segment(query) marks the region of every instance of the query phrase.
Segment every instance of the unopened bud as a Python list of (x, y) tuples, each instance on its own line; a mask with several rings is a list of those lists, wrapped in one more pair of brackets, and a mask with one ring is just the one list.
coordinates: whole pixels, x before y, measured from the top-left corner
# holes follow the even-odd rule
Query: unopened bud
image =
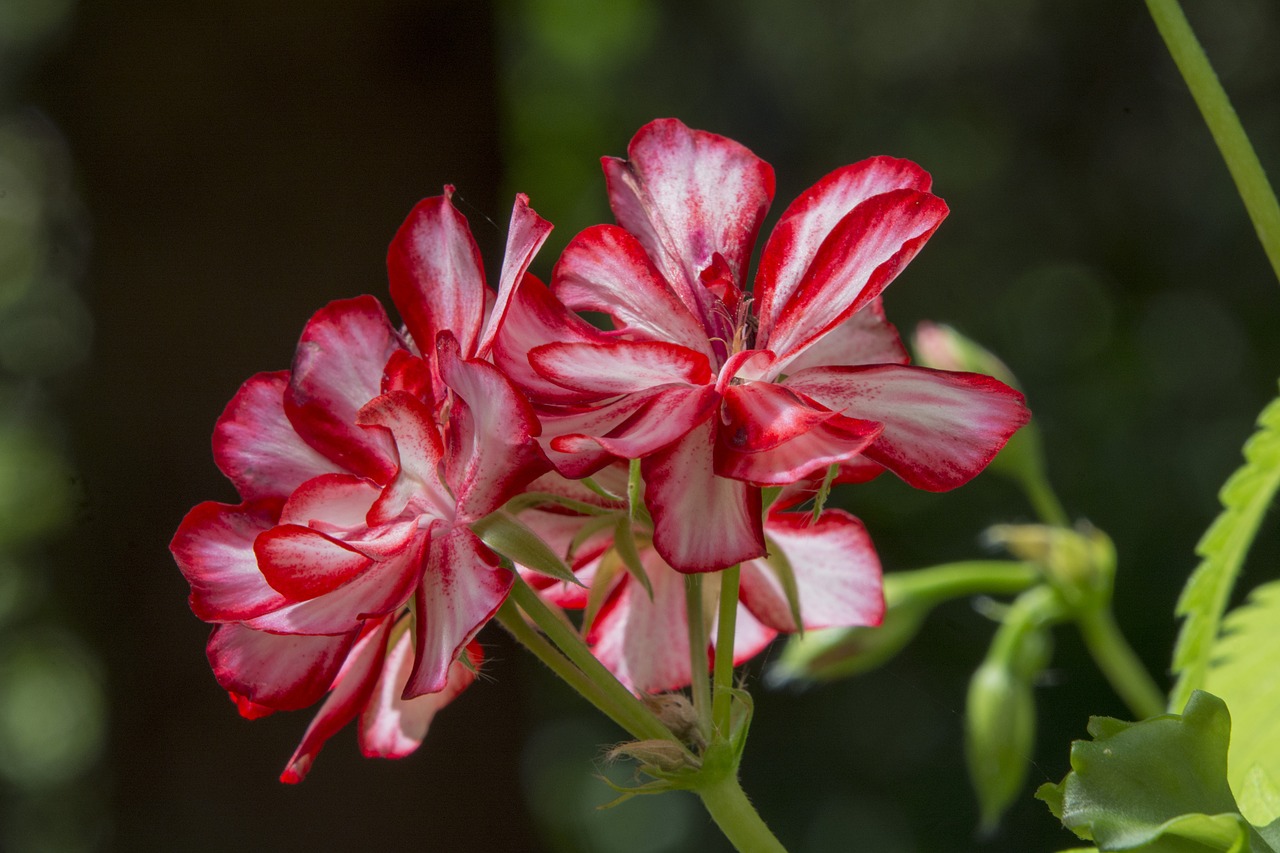
[(630, 742), (617, 745), (608, 751), (606, 758), (612, 762), (624, 758), (630, 758), (639, 762), (643, 769), (652, 769), (665, 774), (671, 774), (687, 769), (697, 769), (700, 765), (699, 760), (678, 744), (669, 740), (656, 739)]
[(1001, 545), (1014, 556), (1038, 564), (1069, 606), (1079, 607), (1109, 599), (1114, 582), (1115, 560), (1114, 546), (1106, 534), (1082, 520), (1072, 529), (1040, 525), (998, 525), (988, 529), (986, 536), (990, 542)]
[(983, 833), (993, 832), (1005, 811), (1021, 791), (1025, 783), (1035, 736), (1036, 722), (1032, 682), (1001, 662), (985, 661), (975, 672), (971, 680), (967, 698), (965, 727), (966, 731), (965, 748), (970, 777), (980, 804), (980, 828)]
[(666, 693), (662, 694), (644, 696), (643, 701), (652, 713), (678, 738), (684, 743), (700, 750), (706, 746), (706, 741), (700, 729), (697, 711), (691, 701), (683, 693)]

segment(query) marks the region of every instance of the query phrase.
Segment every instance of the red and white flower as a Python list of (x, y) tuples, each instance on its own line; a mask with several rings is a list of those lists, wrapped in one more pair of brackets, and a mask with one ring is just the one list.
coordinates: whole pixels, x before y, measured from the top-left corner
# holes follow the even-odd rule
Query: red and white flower
[[(544, 426), (543, 446), (563, 475), (584, 477), (616, 458), (642, 459), (648, 506), (655, 523), (654, 546), (668, 564), (683, 572), (711, 571), (765, 555), (759, 486), (789, 484), (812, 477), (832, 465), (853, 465), (860, 477), (887, 468), (915, 487), (936, 491), (953, 488), (976, 476), (1028, 417), (1021, 394), (986, 376), (913, 368), (880, 306), (879, 295), (927, 241), (948, 211), (930, 191), (930, 176), (912, 162), (880, 156), (838, 169), (807, 190), (786, 210), (765, 245), (750, 295), (744, 289), (747, 265), (775, 187), (772, 168), (737, 142), (669, 120), (654, 121), (635, 134), (626, 159), (604, 158), (610, 202), (618, 224), (591, 227), (570, 241), (554, 272), (550, 289), (527, 276), (514, 296), (494, 349), (494, 361), (530, 394)], [(574, 312), (599, 312), (612, 318), (613, 330), (597, 331)]]
[(209, 502), (196, 506), (181, 523), (170, 548), (191, 586), (191, 606), (199, 618), (217, 624), (207, 648), (215, 675), (246, 716), (305, 707), (329, 695), (282, 778), (299, 781), (327, 737), (359, 715), (362, 747), (368, 754), (398, 756), (413, 750), (434, 713), (475, 678), (461, 655), (504, 600), (514, 579), (470, 528), (550, 466), (533, 440), (540, 426), (528, 403), (485, 357), (512, 290), (551, 227), (517, 198), (498, 295), (487, 288), (475, 244), (447, 192), (418, 204), (392, 243), (388, 261), (392, 295), (407, 327), (397, 331), (373, 296), (333, 302), (313, 316), (302, 334), (291, 371), (259, 374), (243, 384), (216, 425), (213, 439), (215, 460), (241, 494), (238, 506)]
[[(525, 570), (526, 579), (549, 601), (567, 609), (595, 608), (585, 638), (593, 653), (624, 684), (639, 693), (669, 692), (689, 685), (692, 676), (684, 575), (671, 568), (652, 546), (651, 532), (639, 522), (633, 532), (636, 551), (650, 590), (626, 569), (615, 537), (618, 528), (601, 517), (577, 515), (552, 506), (528, 510), (519, 516), (568, 562), (585, 588), (568, 584)], [(734, 637), (734, 664), (740, 664), (760, 653), (778, 634), (798, 631), (784, 576), (791, 574), (801, 621), (805, 629), (880, 625), (884, 611), (881, 567), (872, 542), (861, 522), (841, 510), (825, 510), (815, 522), (810, 513), (770, 510), (763, 525), (773, 556), (745, 561), (741, 565), (738, 609)], [(531, 487), (594, 505), (621, 518), (625, 505), (600, 499), (586, 489), (549, 473)], [(704, 582), (704, 602), (707, 606), (708, 669), (715, 651), (718, 575)], [(600, 473), (599, 481), (615, 488), (625, 484), (625, 472), (613, 465)]]

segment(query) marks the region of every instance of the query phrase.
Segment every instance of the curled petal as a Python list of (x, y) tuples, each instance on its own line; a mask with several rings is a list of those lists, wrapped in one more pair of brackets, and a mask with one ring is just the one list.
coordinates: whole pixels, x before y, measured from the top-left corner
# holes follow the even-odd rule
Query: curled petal
[(474, 352), (480, 334), (487, 292), (480, 254), (465, 218), (452, 204), (453, 186), (446, 186), (443, 195), (424, 199), (415, 206), (392, 240), (387, 258), (391, 296), (420, 352), (429, 360), (433, 359), (437, 333), (450, 329), (466, 353)]
[(474, 641), (465, 649), (470, 665), (461, 659), (454, 661), (450, 666), (447, 684), (442, 690), (406, 700), (402, 696), (412, 666), (413, 644), (410, 635), (406, 630), (389, 651), (376, 687), (360, 718), (359, 741), (362, 753), (367, 757), (402, 758), (414, 752), (422, 742), (436, 713), (451, 702), (474, 682), (484, 654)]
[(316, 527), (327, 532), (336, 532), (365, 527), (367, 512), (380, 494), (379, 489), (367, 480), (348, 474), (328, 474), (311, 479), (297, 488), (285, 503), (280, 519), (281, 523)]
[[(878, 625), (883, 617), (884, 605), (880, 562), (863, 525), (854, 517), (838, 510), (826, 510), (815, 523), (808, 513), (771, 513), (766, 523), (766, 533), (771, 543), (782, 551), (793, 571), (803, 622), (806, 629)], [(792, 632), (797, 630), (785, 591), (777, 573), (766, 560), (758, 559), (744, 563), (741, 569), (741, 597), (743, 602), (761, 622), (779, 631)]]
[(516, 289), (523, 278), (534, 256), (545, 241), (553, 226), (529, 207), (527, 195), (517, 194), (510, 222), (505, 255), (500, 275), (498, 293), (474, 354), (482, 358), (487, 355), (501, 327)]
[(603, 158), (611, 206), (619, 224), (637, 238), (680, 299), (708, 330), (714, 326), (711, 310), (712, 296), (701, 283), (701, 272), (711, 266), (716, 252), (723, 256), (734, 281), (740, 285), (759, 227), (773, 196), (775, 187), (773, 168), (738, 143), (716, 134), (693, 130), (674, 119), (655, 120), (639, 130), (628, 147), (628, 159)]
[(631, 233), (617, 226), (600, 225), (586, 229), (571, 241), (558, 262), (553, 275), (552, 292), (570, 309), (608, 314), (617, 328), (633, 339), (669, 342), (709, 356), (706, 333), (697, 319), (670, 289), (641, 244)]
[(529, 403), (500, 371), (491, 364), (477, 360), (462, 360), (450, 338), (442, 334), (439, 350), (440, 375), (454, 394), (448, 426), (448, 454), (445, 459), (446, 478), (456, 500), (456, 520), (467, 524), (496, 509), (531, 481), (549, 469), (550, 465), (534, 440), (541, 431), (541, 426)]
[(283, 596), (268, 584), (259, 568), (253, 547), (254, 539), (277, 523), (280, 511), (279, 501), (256, 501), (237, 506), (206, 502), (194, 507), (182, 521), (169, 547), (181, 571), (191, 586), (190, 605), (196, 616), (207, 622), (231, 622), (254, 617), (283, 606), (286, 602)]
[(976, 476), (1004, 445), (1010, 436), (1031, 418), (1021, 394), (993, 378), (980, 374), (958, 373), (895, 365), (846, 368), (813, 368), (793, 374), (785, 384), (822, 404), (852, 416), (884, 423), (884, 431), (866, 451), (867, 457), (892, 471), (914, 487), (940, 492), (961, 485)]
[(268, 583), (291, 601), (304, 601), (328, 593), (361, 575), (374, 561), (342, 542), (310, 528), (286, 523), (260, 534), (255, 542), (254, 549), (261, 570)]
[(823, 242), (848, 213), (868, 198), (898, 189), (910, 189), (926, 192), (931, 188), (931, 178), (923, 169), (909, 161), (883, 156), (878, 156), (838, 169), (824, 177), (798, 197), (783, 214), (768, 240), (762, 253), (754, 294), (761, 329), (766, 332), (771, 329), (779, 313), (795, 294)]
[(294, 784), (301, 782), (308, 773), (317, 755), (328, 740), (355, 718), (368, 703), (383, 669), (388, 635), (393, 620), (386, 619), (367, 629), (349, 652), (327, 698), (308, 727), (299, 746), (290, 759), (280, 778), (283, 783)]
[(822, 474), (832, 464), (846, 465), (870, 448), (884, 428), (878, 422), (836, 416), (768, 450), (750, 452), (737, 448), (722, 438), (716, 445), (715, 470), (721, 476), (759, 485), (786, 485)]
[(296, 352), (284, 404), (286, 414), (300, 436), (315, 449), (346, 470), (379, 482), (386, 482), (395, 474), (394, 456), (385, 435), (361, 429), (356, 423), (356, 414), (365, 403), (380, 394), (384, 366), (400, 344), (380, 304), (371, 295), (333, 302), (318, 312), (306, 326)]
[(654, 547), (670, 566), (681, 572), (702, 572), (718, 570), (765, 553), (761, 515), (761, 497), (759, 489), (738, 481), (717, 476), (712, 468), (716, 424), (710, 417), (679, 440), (642, 460), (642, 471), (646, 485), (645, 501), (654, 520)]
[(509, 592), (513, 582), (513, 572), (500, 566), (497, 558), (468, 528), (455, 528), (443, 534), (431, 537), (427, 566), (415, 595), (417, 621), (416, 630), (416, 658), (403, 693), (405, 700), (440, 691), (448, 686), (450, 668), (464, 648), (499, 608)]
[(397, 455), (398, 464), (394, 479), (368, 512), (368, 523), (374, 525), (386, 523), (400, 516), (410, 504), (417, 513), (429, 512), (436, 517), (453, 517), (453, 500), (441, 478), (439, 469), (444, 450), (443, 443), (432, 411), (417, 397), (402, 391), (395, 391), (372, 400), (359, 412), (358, 421), (362, 426), (382, 428), (391, 435)]
[(258, 373), (244, 383), (219, 418), (213, 434), (213, 449), (215, 461), (219, 468), (235, 485), (244, 500), (286, 497), (301, 483), (320, 474), (341, 471), (339, 467), (304, 441), (297, 433), (285, 413), (283, 400), (289, 379), (288, 372)]
[(567, 453), (580, 453), (589, 451), (592, 445), (597, 445), (609, 453), (627, 459), (642, 458), (678, 440), (711, 415), (719, 399), (713, 386), (700, 387), (676, 386), (654, 389), (646, 398), (643, 404), (625, 421), (602, 436), (579, 434), (566, 435), (551, 441), (551, 447), (557, 451)]
[(329, 689), (355, 639), (356, 632), (334, 636), (284, 636), (256, 631), (239, 624), (216, 626), (209, 640), (207, 652), (216, 679), (223, 688), (256, 704), (279, 710), (297, 710), (313, 704)]
[(879, 294), (914, 257), (945, 218), (948, 206), (935, 196), (907, 188), (877, 195), (856, 206), (831, 232), (816, 252), (813, 262), (786, 304), (776, 306), (775, 324), (761, 328), (757, 345), (774, 351), (782, 364), (797, 356)]

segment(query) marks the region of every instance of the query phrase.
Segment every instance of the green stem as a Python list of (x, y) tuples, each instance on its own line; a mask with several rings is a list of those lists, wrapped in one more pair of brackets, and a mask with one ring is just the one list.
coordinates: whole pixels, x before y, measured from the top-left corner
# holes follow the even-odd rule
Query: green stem
[(1070, 519), (1059, 499), (1043, 473), (1038, 471), (1035, 475), (1025, 475), (1020, 478), (1024, 493), (1042, 522), (1047, 525), (1061, 527), (1070, 527)]
[(884, 577), (885, 596), (889, 605), (914, 596), (936, 603), (973, 595), (994, 595), (1019, 593), (1041, 580), (1041, 572), (1034, 563), (1002, 560), (982, 561), (963, 561), (912, 571), (886, 573)]
[(772, 833), (751, 804), (742, 789), (735, 774), (730, 773), (715, 782), (696, 789), (706, 809), (726, 837), (740, 853), (786, 853), (785, 848)]
[(1177, 0), (1146, 0), (1148, 9), (1169, 51), (1185, 81), (1228, 167), (1275, 274), (1280, 278), (1280, 206), (1254, 150), (1225, 91), (1221, 85)]
[(703, 736), (709, 738), (711, 734), (711, 713), (712, 701), (710, 683), (707, 670), (707, 640), (702, 591), (702, 574), (685, 574), (686, 607), (691, 671), (691, 690), (695, 709)]
[[(509, 597), (524, 611), (550, 640), (595, 687), (593, 693), (582, 693), (585, 697), (639, 739), (662, 739), (680, 742), (611, 672), (598, 661), (574, 629), (549, 608), (527, 584), (517, 575)], [(574, 680), (566, 679), (575, 688)]]
[(555, 648), (542, 634), (527, 624), (513, 602), (509, 598), (500, 608), (497, 614), (498, 620), (509, 633), (544, 663), (558, 676), (599, 710), (634, 736), (639, 737), (638, 733), (631, 731), (631, 722), (625, 714), (611, 704), (603, 691)]
[(1108, 604), (1096, 607), (1083, 608), (1077, 615), (1077, 623), (1089, 651), (1097, 664), (1116, 692), (1138, 718), (1143, 719), (1165, 713), (1166, 698), (1121, 633)]
[(737, 564), (724, 570), (721, 576), (721, 582), (714, 666), (714, 685), (712, 715), (713, 730), (721, 737), (728, 737), (731, 726), (731, 707), (735, 633), (739, 594), (739, 583), (740, 569)]

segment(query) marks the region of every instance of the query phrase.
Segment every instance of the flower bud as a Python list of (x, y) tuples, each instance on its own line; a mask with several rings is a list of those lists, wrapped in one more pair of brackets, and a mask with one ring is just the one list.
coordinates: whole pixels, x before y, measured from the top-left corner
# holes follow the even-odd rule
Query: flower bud
[(986, 534), (988, 541), (1001, 545), (1014, 556), (1040, 565), (1046, 577), (1071, 608), (1091, 606), (1109, 600), (1113, 586), (1116, 560), (1114, 546), (1106, 534), (1083, 520), (1073, 529), (1040, 525), (999, 525), (989, 528)]
[(967, 698), (965, 726), (966, 730), (965, 748), (970, 777), (980, 804), (980, 831), (986, 834), (994, 830), (1004, 812), (1021, 791), (1025, 783), (1034, 743), (1036, 721), (1032, 682), (1005, 662), (988, 660), (978, 667), (971, 679)]

